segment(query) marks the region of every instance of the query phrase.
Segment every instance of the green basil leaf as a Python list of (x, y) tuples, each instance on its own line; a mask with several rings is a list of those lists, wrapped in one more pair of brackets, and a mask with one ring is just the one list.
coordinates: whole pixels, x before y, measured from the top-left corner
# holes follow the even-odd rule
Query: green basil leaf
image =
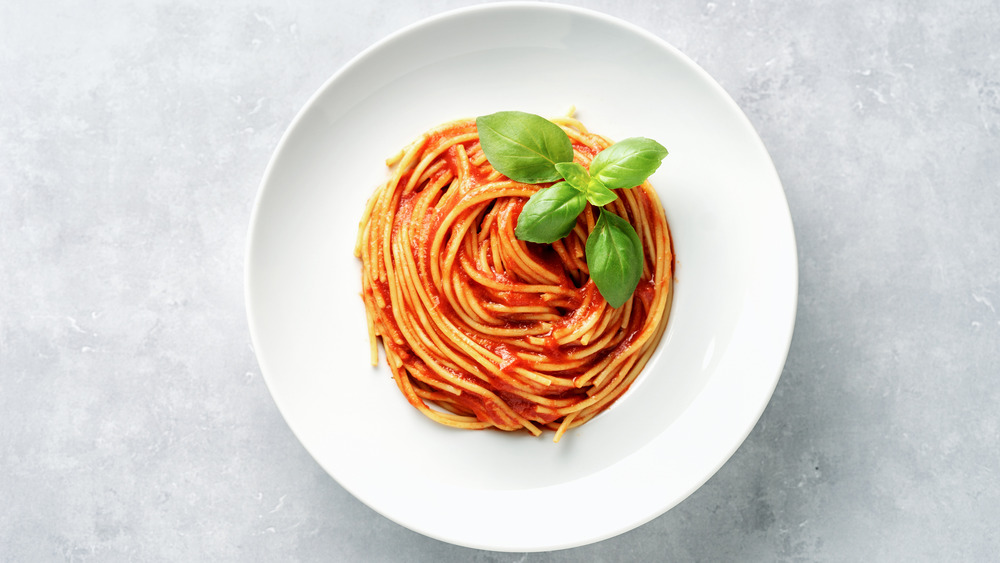
[(595, 206), (601, 207), (618, 199), (618, 196), (601, 182), (595, 178), (591, 177), (585, 193), (588, 201)]
[(607, 187), (612, 189), (623, 188), (632, 188), (642, 183), (657, 170), (663, 159), (668, 153), (664, 147), (655, 141), (647, 138), (636, 137), (626, 139), (614, 144), (597, 154), (590, 166), (590, 172), (591, 176), (598, 179)]
[(591, 278), (609, 305), (616, 308), (624, 304), (635, 291), (643, 270), (643, 256), (641, 242), (635, 230), (626, 220), (601, 207), (598, 220), (586, 243), (586, 256)]
[(537, 115), (515, 111), (505, 111), (478, 117), (476, 121), (481, 146), (488, 160), (495, 169), (512, 180), (531, 184), (556, 181), (562, 178), (555, 168), (556, 163), (573, 161), (572, 143), (566, 133), (557, 125)]
[(567, 182), (560, 182), (548, 188), (543, 188), (530, 197), (519, 215), (515, 229), (515, 236), (521, 240), (538, 243), (551, 243), (562, 238), (571, 232), (577, 222), (577, 217), (586, 205), (586, 199), (583, 193), (570, 186)]
[(574, 162), (561, 162), (555, 164), (555, 168), (562, 178), (572, 186), (582, 192), (586, 192), (591, 178), (589, 172), (581, 164)]
[(599, 207), (607, 204), (615, 200), (619, 197), (595, 178), (591, 177), (586, 168), (575, 162), (569, 163), (556, 163), (556, 169), (571, 186), (584, 193), (588, 201), (592, 204)]

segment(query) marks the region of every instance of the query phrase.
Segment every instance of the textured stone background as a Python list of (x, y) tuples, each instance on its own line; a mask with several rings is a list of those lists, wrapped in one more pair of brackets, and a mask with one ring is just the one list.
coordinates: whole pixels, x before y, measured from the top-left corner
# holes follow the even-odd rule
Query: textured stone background
[(800, 300), (794, 342), (775, 397), (745, 444), (709, 482), (674, 510), (629, 533), (585, 548), (546, 554), (497, 554), (450, 546), (403, 529), (363, 506), (324, 473), (291, 435), (268, 394), (249, 344), (242, 294), (243, 252), (251, 205), (271, 151), (297, 111), (328, 76), (373, 41), (422, 18), (470, 1), (135, 2), (0, 2), (0, 507), (0, 561), (283, 560), (535, 561), (704, 560), (990, 560), (1000, 552), (1000, 64), (1000, 4), (992, 0), (951, 3), (925, 1), (717, 2), (575, 1), (637, 23), (677, 46), (717, 79), (748, 114), (770, 151), (787, 192), (799, 242)]

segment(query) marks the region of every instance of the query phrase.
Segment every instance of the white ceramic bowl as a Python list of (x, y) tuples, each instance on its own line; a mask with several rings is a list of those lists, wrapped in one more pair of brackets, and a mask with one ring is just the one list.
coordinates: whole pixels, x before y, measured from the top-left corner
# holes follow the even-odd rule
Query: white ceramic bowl
[[(796, 307), (797, 268), (793, 229), (782, 188), (765, 148), (739, 108), (705, 72), (668, 44), (641, 29), (602, 14), (555, 4), (492, 4), (447, 13), (402, 30), (365, 51), (330, 79), (306, 105), (286, 132), (266, 172), (253, 213), (247, 253), (246, 300), (253, 341), (265, 380), (287, 423), (320, 465), (352, 494), (388, 518), (428, 536), (470, 547), (507, 551), (550, 550), (586, 544), (627, 531), (667, 511), (704, 483), (737, 449), (762, 413), (778, 380), (790, 342)], [(385, 366), (371, 368), (360, 286), (360, 266), (352, 253), (359, 219), (371, 191), (387, 177), (383, 161), (432, 125), (510, 108), (545, 115), (563, 114), (573, 104), (587, 127), (615, 139), (636, 136), (654, 137), (671, 152), (651, 181), (661, 195), (672, 230), (677, 261), (675, 296), (668, 329), (654, 357), (628, 393), (598, 418), (568, 433), (559, 444), (520, 433), (460, 431), (436, 425), (405, 403)]]

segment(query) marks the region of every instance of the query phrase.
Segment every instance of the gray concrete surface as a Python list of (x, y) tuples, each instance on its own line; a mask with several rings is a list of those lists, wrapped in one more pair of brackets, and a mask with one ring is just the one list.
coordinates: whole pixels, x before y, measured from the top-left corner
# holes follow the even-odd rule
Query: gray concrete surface
[(271, 151), (296, 112), (325, 79), (366, 46), (405, 25), (468, 1), (371, 2), (102, 2), (5, 2), (0, 5), (0, 509), (0, 561), (861, 561), (995, 561), (1000, 550), (1000, 30), (1000, 5), (994, 1), (653, 2), (612, 0), (577, 2), (641, 25), (683, 50), (725, 86), (758, 128), (783, 181), (798, 234), (800, 298), (794, 343), (773, 400), (743, 447), (708, 483), (674, 510), (629, 533), (591, 546), (547, 554), (499, 554), (450, 546), (406, 530), (371, 511), (327, 477), (291, 435), (267, 392), (249, 343), (242, 294), (243, 253), (252, 202)]

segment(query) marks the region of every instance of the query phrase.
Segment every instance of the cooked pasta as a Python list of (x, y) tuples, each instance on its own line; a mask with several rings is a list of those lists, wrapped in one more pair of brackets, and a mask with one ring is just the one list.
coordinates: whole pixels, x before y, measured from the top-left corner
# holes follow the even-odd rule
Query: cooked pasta
[[(566, 430), (587, 422), (623, 395), (647, 363), (665, 330), (671, 303), (674, 262), (670, 234), (663, 207), (648, 181), (634, 188), (615, 190), (619, 198), (604, 208), (627, 220), (636, 229), (643, 246), (643, 272), (634, 294), (619, 308), (610, 308), (589, 277), (585, 253), (586, 240), (597, 220), (597, 209), (588, 205), (569, 235), (551, 244), (525, 243), (514, 236), (519, 213), (529, 197), (544, 186), (514, 182), (492, 168), (480, 146), (474, 119), (446, 123), (429, 131), (388, 162), (392, 177), (372, 194), (361, 221), (356, 252), (362, 263), (363, 290), (373, 366), (378, 362), (377, 341), (381, 340), (393, 378), (408, 402), (432, 420), (452, 427), (472, 429), (526, 430), (536, 435), (551, 429), (557, 442)], [(611, 142), (590, 132), (574, 118), (554, 118), (572, 140), (575, 161), (585, 166)]]

